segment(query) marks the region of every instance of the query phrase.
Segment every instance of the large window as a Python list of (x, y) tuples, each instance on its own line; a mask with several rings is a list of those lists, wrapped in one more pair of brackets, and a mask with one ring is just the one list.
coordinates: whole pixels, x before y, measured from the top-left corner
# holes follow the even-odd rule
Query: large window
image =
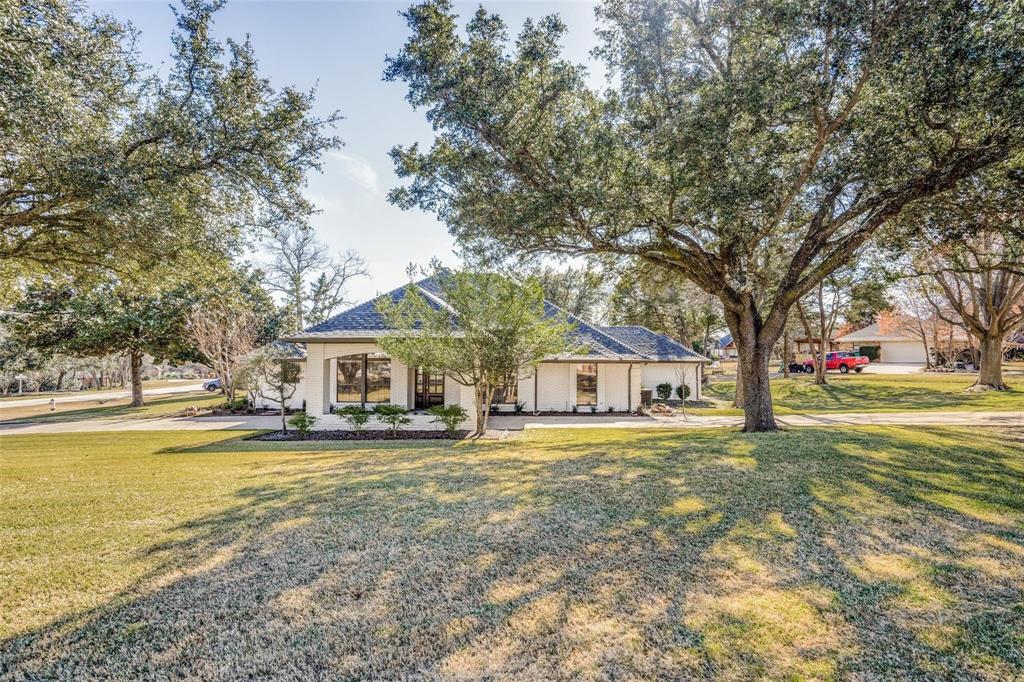
[(576, 370), (576, 404), (579, 406), (597, 406), (597, 363), (582, 363), (577, 365)]
[(337, 361), (337, 387), (336, 398), (338, 403), (382, 403), (390, 401), (391, 360), (382, 354), (372, 353), (340, 357)]

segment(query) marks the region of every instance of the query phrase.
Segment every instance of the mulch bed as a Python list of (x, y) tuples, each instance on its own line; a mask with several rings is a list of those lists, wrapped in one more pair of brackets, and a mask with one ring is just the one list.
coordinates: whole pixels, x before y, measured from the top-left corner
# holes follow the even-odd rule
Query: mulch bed
[(637, 412), (613, 411), (615, 412), (602, 411), (592, 412), (588, 409), (576, 412), (566, 411), (551, 411), (512, 413), (502, 413), (498, 415), (493, 414), (490, 416), (521, 416), (534, 417), (539, 416), (543, 417), (552, 416), (568, 416), (572, 417), (581, 416), (637, 416)]
[(389, 430), (366, 430), (357, 432), (348, 430), (316, 430), (307, 434), (291, 431), (284, 433), (277, 431), (251, 437), (250, 440), (271, 441), (326, 441), (335, 440), (358, 441), (429, 440), (460, 440), (465, 438), (471, 433), (467, 431), (456, 431), (453, 436), (442, 430), (404, 430), (394, 433)]

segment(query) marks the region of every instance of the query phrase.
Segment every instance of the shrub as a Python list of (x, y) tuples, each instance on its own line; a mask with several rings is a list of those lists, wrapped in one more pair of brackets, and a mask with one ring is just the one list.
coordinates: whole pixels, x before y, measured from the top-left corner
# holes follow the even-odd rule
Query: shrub
[(248, 399), (243, 397), (244, 398), (239, 398), (233, 401), (226, 401), (224, 404), (223, 409), (234, 411), (244, 411), (249, 407), (249, 403)]
[(314, 424), (316, 423), (317, 418), (304, 412), (298, 412), (287, 421), (301, 434), (306, 435), (310, 433)]
[(362, 431), (365, 426), (369, 421), (371, 414), (360, 406), (352, 405), (336, 410), (336, 414), (340, 415), (350, 426), (353, 431), (358, 432)]
[(597, 410), (597, 406), (595, 405), (591, 405), (590, 408), (590, 410), (592, 414), (596, 414)]
[(609, 413), (613, 413), (614, 411), (614, 407), (610, 405), (607, 408), (607, 412)]
[(374, 413), (379, 422), (389, 425), (393, 434), (396, 434), (400, 426), (411, 423), (411, 418), (407, 416), (407, 409), (398, 405), (388, 404), (379, 404), (374, 407)]
[(571, 409), (572, 414), (573, 413), (577, 413), (578, 411), (578, 407), (577, 405), (573, 405)]
[(671, 397), (672, 393), (672, 385), (667, 382), (657, 385), (656, 390), (658, 397), (662, 400), (667, 400)]
[(517, 402), (514, 406), (514, 411), (517, 415), (518, 414), (524, 411), (525, 407), (525, 402)]
[(685, 401), (691, 394), (691, 390), (689, 386), (685, 384), (676, 387), (675, 393), (681, 401)]
[(452, 436), (456, 431), (461, 423), (468, 418), (468, 412), (461, 405), (455, 404), (448, 405), (437, 405), (429, 408), (427, 412), (435, 417), (431, 423), (443, 423), (446, 432)]

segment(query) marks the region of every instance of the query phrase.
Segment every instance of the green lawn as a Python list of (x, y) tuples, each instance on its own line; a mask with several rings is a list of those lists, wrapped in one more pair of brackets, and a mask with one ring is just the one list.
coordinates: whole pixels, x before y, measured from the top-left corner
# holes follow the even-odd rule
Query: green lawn
[[(816, 412), (884, 412), (918, 410), (982, 411), (1007, 411), (1024, 410), (1024, 377), (1010, 376), (1011, 390), (968, 393), (964, 390), (973, 384), (974, 378), (968, 375), (938, 374), (885, 375), (865, 374), (841, 375), (829, 373), (827, 386), (816, 386), (810, 374), (774, 379), (771, 383), (776, 414)], [(705, 397), (732, 402), (736, 385), (730, 380), (710, 383), (704, 390)], [(743, 414), (738, 410), (721, 407), (697, 410), (702, 414)]]
[(20, 406), (13, 404), (4, 405), (0, 410), (0, 421), (37, 422), (55, 422), (76, 421), (90, 419), (119, 419), (164, 417), (182, 414), (188, 407), (207, 408), (225, 403), (224, 395), (201, 391), (181, 394), (145, 397), (143, 406), (138, 408), (130, 407), (130, 398), (124, 398), (105, 400), (88, 399), (83, 396), (83, 401), (56, 404), (56, 410), (51, 412), (48, 405)]
[(239, 442), (237, 432), (144, 432), (0, 437), (0, 677), (129, 679), (142, 677), (239, 678), (651, 679), (1018, 678), (1024, 676), (1024, 435), (992, 431), (868, 427), (794, 430), (776, 434), (595, 430), (540, 431), (502, 442), (344, 445)]

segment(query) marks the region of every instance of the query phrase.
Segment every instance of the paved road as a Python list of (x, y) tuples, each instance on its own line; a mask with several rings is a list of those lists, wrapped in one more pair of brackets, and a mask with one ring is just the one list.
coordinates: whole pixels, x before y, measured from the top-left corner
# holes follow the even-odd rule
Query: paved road
[[(131, 389), (123, 390), (101, 391), (81, 391), (35, 398), (28, 398), (16, 400), (0, 401), (0, 413), (7, 408), (13, 408), (48, 404), (51, 398), (57, 403), (66, 403), (101, 400), (108, 400), (131, 397)], [(202, 382), (191, 381), (157, 388), (143, 390), (143, 396), (154, 396), (181, 393), (202, 390)]]
[[(107, 420), (101, 419), (67, 422), (33, 423), (29, 422), (0, 424), (0, 436), (15, 434), (171, 430), (254, 430), (279, 428), (279, 418), (271, 416), (240, 416), (230, 417), (169, 418)], [(777, 421), (785, 427), (823, 426), (896, 425), (991, 426), (1024, 428), (1024, 411), (1008, 412), (940, 412), (916, 411), (866, 414), (862, 413), (838, 413), (777, 416)], [(674, 429), (736, 427), (742, 425), (742, 416), (700, 416), (660, 418), (591, 416), (587, 417), (552, 417), (508, 416), (490, 418), (489, 425), (495, 431), (543, 428), (670, 428)], [(418, 429), (427, 425), (416, 424)]]

